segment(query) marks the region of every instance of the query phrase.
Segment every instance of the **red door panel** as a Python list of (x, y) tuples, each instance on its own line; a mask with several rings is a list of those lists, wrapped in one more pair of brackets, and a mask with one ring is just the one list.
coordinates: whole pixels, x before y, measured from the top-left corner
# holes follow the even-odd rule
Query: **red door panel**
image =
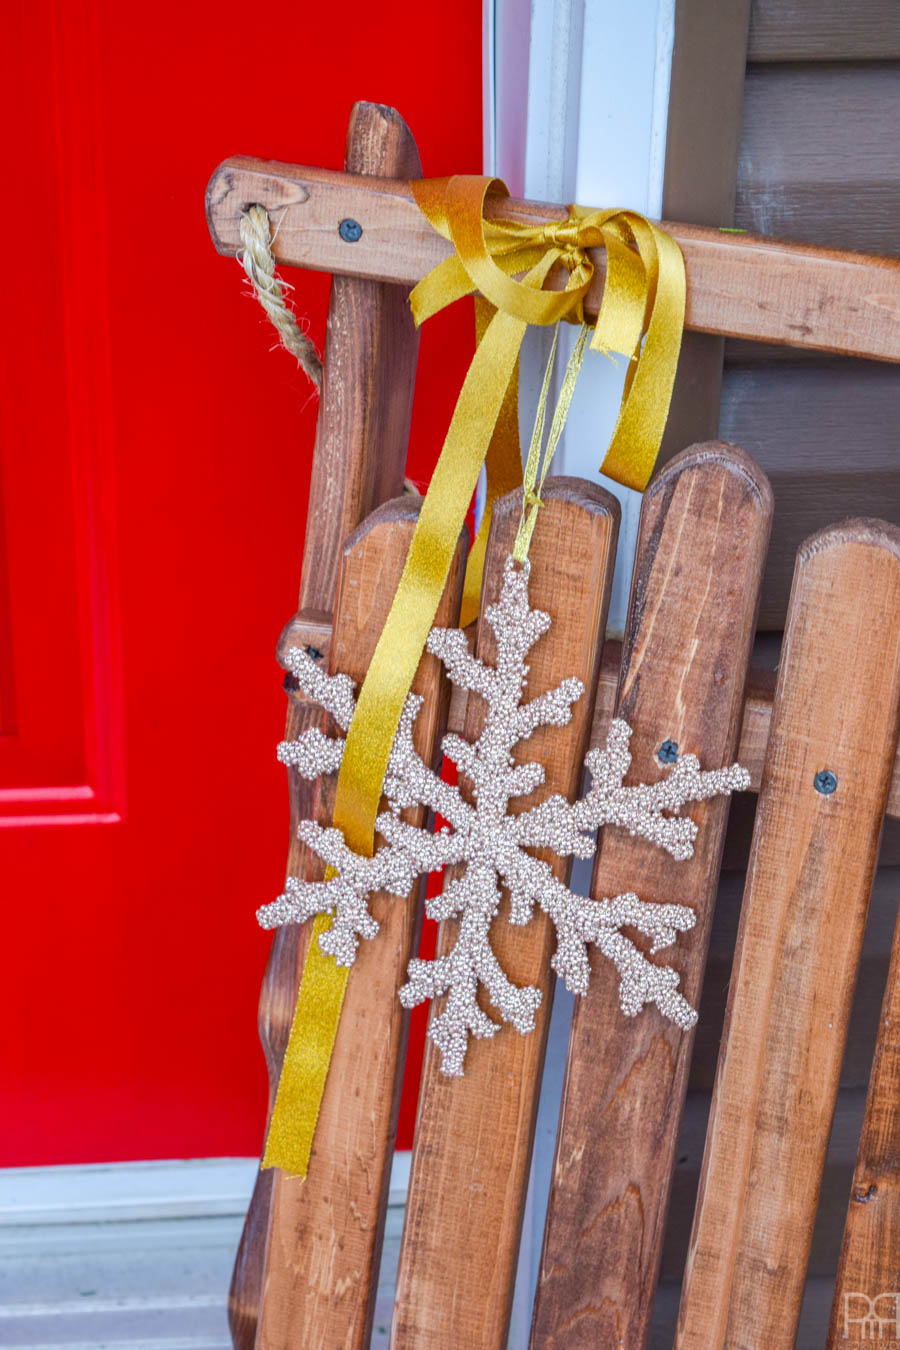
[[(163, 3), (141, 10), (104, 0), (16, 0), (8, 17), (2, 100), (6, 163), (4, 372), (0, 419), (0, 865), (4, 895), (0, 1164), (255, 1153), (260, 1145), (265, 1079), (254, 1014), (269, 938), (255, 927), (254, 909), (281, 888), (286, 843), (287, 791), (273, 752), (285, 717), (274, 640), (296, 604), (316, 406), (288, 356), (277, 351), (235, 263), (214, 255), (203, 219), (203, 188), (216, 161), (235, 151), (339, 167), (349, 106), (361, 96), (395, 104), (414, 128), (428, 174), (481, 169), (481, 6), (464, 0), (449, 15), (413, 0), (343, 7), (269, 6), (254, 34), (241, 7)], [(470, 314), (442, 318), (423, 341), (410, 458), (411, 475), (428, 478), (468, 357)], [(329, 278), (297, 272), (290, 277), (317, 342), (324, 334)], [(400, 1142), (410, 1140), (411, 1097)], [(421, 62), (438, 52), (425, 78)]]
[(20, 238), (28, 249), (4, 270), (10, 316), (0, 442), (3, 512), (0, 639), (2, 730), (0, 741), (0, 826), (118, 821), (123, 793), (121, 680), (114, 570), (104, 564), (115, 555), (114, 518), (109, 496), (112, 456), (103, 194), (91, 84), (83, 85), (84, 65), (62, 59), (74, 14), (69, 10), (62, 26), (46, 8), (19, 11), (15, 45), (26, 58), (13, 60), (7, 92), (13, 99), (6, 128), (15, 126), (14, 109), (33, 112), (18, 128), (15, 159), (6, 181), (16, 178)]

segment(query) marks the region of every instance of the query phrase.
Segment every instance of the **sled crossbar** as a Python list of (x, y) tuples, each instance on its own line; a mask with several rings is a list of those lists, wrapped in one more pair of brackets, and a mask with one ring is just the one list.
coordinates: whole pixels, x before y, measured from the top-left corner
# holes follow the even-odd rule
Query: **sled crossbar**
[[(900, 260), (783, 242), (771, 238), (670, 222), (661, 222), (682, 248), (687, 274), (686, 328), (700, 332), (900, 362)], [(207, 190), (207, 217), (213, 242), (220, 253), (233, 255), (240, 250), (240, 218), (250, 204), (265, 205), (274, 226), (273, 255), (281, 264), (411, 287), (450, 253), (450, 245), (432, 229), (415, 204), (407, 182), (235, 156), (224, 161), (214, 173)], [(488, 198), (485, 213), (528, 224), (566, 218), (565, 207), (512, 199)], [(595, 278), (584, 307), (588, 319), (596, 318), (605, 272), (603, 251), (593, 250)], [(341, 232), (341, 223), (350, 220), (362, 228), (357, 230)]]

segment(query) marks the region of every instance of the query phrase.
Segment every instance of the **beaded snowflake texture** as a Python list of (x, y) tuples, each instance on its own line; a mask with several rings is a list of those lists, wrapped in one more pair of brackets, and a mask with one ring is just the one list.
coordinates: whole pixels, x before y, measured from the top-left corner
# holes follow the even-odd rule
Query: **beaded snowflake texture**
[[(665, 849), (676, 861), (691, 857), (698, 826), (688, 817), (674, 814), (681, 806), (747, 788), (750, 776), (739, 766), (701, 773), (696, 755), (683, 754), (660, 782), (625, 786), (631, 729), (622, 719), (612, 721), (605, 748), (591, 750), (584, 761), (592, 777), (588, 792), (573, 804), (558, 793), (513, 816), (509, 800), (531, 793), (545, 782), (544, 766), (536, 762), (514, 764), (512, 749), (542, 725), (565, 726), (585, 688), (575, 677), (523, 704), (528, 652), (552, 625), (549, 615), (528, 605), (529, 565), (507, 560), (499, 603), (486, 607), (485, 618), (497, 637), (496, 663), (492, 668), (473, 656), (462, 630), (434, 628), (426, 648), (443, 661), (452, 682), (485, 700), (486, 714), (481, 734), (471, 745), (453, 733), (445, 736), (441, 748), (471, 785), (471, 802), (424, 763), (413, 746), (413, 728), (423, 698), (408, 695), (383, 782), (389, 807), (375, 822), (383, 843), (370, 858), (349, 849), (340, 831), (307, 819), (299, 825), (299, 837), (335, 872), (329, 880), (308, 882), (289, 877), (283, 894), (256, 914), (264, 929), (306, 920), (319, 913), (334, 915), (332, 926), (318, 938), (322, 949), (344, 967), (353, 964), (360, 939), (373, 939), (379, 928), (368, 908), (368, 897), (381, 890), (405, 899), (417, 877), (448, 866), (464, 865), (425, 906), (431, 919), (459, 919), (453, 950), (434, 960), (413, 959), (398, 997), (408, 1009), (431, 997), (447, 995), (445, 1009), (431, 1021), (429, 1034), (442, 1053), (443, 1073), (461, 1075), (469, 1036), (493, 1037), (505, 1021), (522, 1033), (533, 1031), (541, 990), (512, 984), (491, 948), (490, 933), (504, 886), (510, 898), (510, 923), (528, 924), (536, 902), (555, 925), (557, 945), (551, 964), (571, 992), (586, 993), (590, 974), (588, 944), (594, 944), (618, 968), (622, 1012), (633, 1017), (649, 1002), (680, 1027), (691, 1028), (698, 1015), (678, 990), (679, 976), (672, 967), (652, 962), (621, 931), (629, 926), (650, 938), (654, 954), (695, 924), (690, 906), (644, 902), (631, 892), (596, 901), (572, 892), (530, 848), (551, 848), (558, 856), (592, 857), (596, 847), (593, 831), (608, 824)], [(354, 684), (345, 674), (329, 676), (301, 649), (291, 648), (287, 661), (301, 688), (346, 732), (355, 709)], [(339, 771), (345, 742), (313, 728), (279, 746), (277, 758), (309, 779)], [(401, 809), (422, 803), (449, 823), (435, 833), (402, 820)], [(480, 1008), (476, 995), (481, 984), (502, 1021), (499, 1025)]]

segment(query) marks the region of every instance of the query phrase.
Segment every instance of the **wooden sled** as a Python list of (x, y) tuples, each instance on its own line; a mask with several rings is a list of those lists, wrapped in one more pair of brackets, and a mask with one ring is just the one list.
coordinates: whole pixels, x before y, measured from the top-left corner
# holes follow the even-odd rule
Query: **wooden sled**
[[(712, 442), (686, 450), (657, 473), (644, 498), (625, 643), (603, 643), (618, 524), (617, 502), (593, 483), (550, 479), (533, 541), (532, 603), (553, 613), (553, 640), (533, 652), (530, 692), (577, 674), (588, 690), (567, 728), (541, 728), (528, 747), (547, 766), (547, 791), (577, 792), (584, 754), (618, 713), (633, 726), (631, 782), (660, 776), (659, 747), (667, 741), (713, 768), (740, 759), (759, 798), (702, 1175), (678, 1320), (677, 1350), (788, 1350), (793, 1347), (882, 821), (900, 814), (900, 530), (877, 520), (846, 521), (811, 538), (799, 549), (777, 684), (749, 670), (773, 502), (765, 474), (738, 448)], [(393, 110), (359, 103), (350, 120), (346, 175), (238, 159), (224, 162), (209, 185), (209, 229), (220, 252), (236, 252), (241, 209), (260, 201), (279, 222), (278, 260), (335, 272), (298, 611), (279, 647), (301, 645), (360, 681), (393, 598), (420, 502), (401, 493), (417, 351), (407, 289), (447, 251), (414, 208), (404, 183), (421, 172), (411, 133)], [(395, 995), (420, 930), (419, 890), (406, 901), (377, 901), (380, 936), (362, 948), (350, 980), (307, 1180), (260, 1172), (238, 1256), (229, 1309), (238, 1350), (354, 1350), (370, 1340), (408, 1021)], [(630, 1021), (619, 1012), (615, 971), (597, 962), (589, 994), (577, 1000), (530, 1343), (542, 1350), (639, 1350), (649, 1335), (693, 1039), (650, 1008)], [(431, 1045), (426, 1053), (392, 1326), (397, 1350), (499, 1350), (506, 1345), (552, 994), (550, 921), (538, 916), (525, 928), (498, 927), (495, 948), (516, 983), (538, 983), (545, 994), (534, 1034), (471, 1043), (464, 1078), (443, 1078)], [(900, 361), (900, 264), (671, 224), (687, 260), (689, 328)], [(900, 1285), (900, 943), (898, 929), (849, 1211), (828, 1347), (864, 1339)], [(701, 993), (728, 806), (719, 798), (690, 809), (701, 828), (693, 859), (683, 864), (618, 831), (607, 829), (590, 887), (596, 898), (631, 889), (696, 908), (697, 926), (667, 954), (695, 1007)], [(260, 999), (260, 1031), (274, 1094), (305, 953), (308, 925), (277, 931)], [(476, 734), (480, 709), (448, 694), (435, 658), (424, 657), (415, 687), (428, 696), (418, 730), (422, 751), (435, 756), (447, 724)], [(331, 815), (329, 798), (289, 771), (292, 823), (288, 875), (317, 866), (295, 837), (299, 818)], [(482, 598), (494, 599), (520, 510), (517, 493), (495, 507)], [(466, 556), (462, 539), (437, 621), (455, 623)], [(321, 719), (287, 679), (289, 739)], [(337, 226), (349, 216), (364, 226), (358, 243), (345, 243)], [(559, 214), (558, 208), (512, 203), (522, 218)], [(875, 1301), (846, 1304), (846, 1290)]]

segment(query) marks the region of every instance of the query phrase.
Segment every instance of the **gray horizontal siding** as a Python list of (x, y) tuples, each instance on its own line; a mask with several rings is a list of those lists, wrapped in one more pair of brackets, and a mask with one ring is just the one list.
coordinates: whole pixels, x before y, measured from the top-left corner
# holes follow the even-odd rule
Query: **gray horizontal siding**
[[(832, 247), (895, 255), (900, 251), (900, 11), (898, 0), (868, 0), (857, 6), (794, 0), (757, 0), (753, 5), (739, 155), (735, 224), (750, 231)], [(855, 514), (900, 522), (900, 367), (824, 359), (819, 355), (737, 342), (727, 343), (720, 415), (720, 436), (745, 448), (767, 471), (775, 493), (775, 517), (760, 611), (760, 627), (768, 631), (783, 628), (797, 548), (805, 539), (828, 524)], [(877, 61), (865, 60), (880, 30), (882, 38)]]
[(766, 630), (783, 628), (797, 548), (806, 538), (829, 524), (852, 515), (871, 515), (900, 522), (900, 367), (872, 362), (826, 361), (815, 361), (729, 364), (724, 372), (720, 417), (720, 435), (747, 450), (767, 472), (774, 490), (775, 512), (772, 541), (766, 567), (760, 613), (760, 626)]
[(900, 182), (897, 127), (900, 123), (900, 65), (889, 63), (750, 66), (747, 70), (734, 223), (750, 231), (832, 247), (895, 255), (900, 247)]
[(900, 60), (900, 6), (896, 0), (752, 0), (748, 55), (752, 62), (800, 62)]

